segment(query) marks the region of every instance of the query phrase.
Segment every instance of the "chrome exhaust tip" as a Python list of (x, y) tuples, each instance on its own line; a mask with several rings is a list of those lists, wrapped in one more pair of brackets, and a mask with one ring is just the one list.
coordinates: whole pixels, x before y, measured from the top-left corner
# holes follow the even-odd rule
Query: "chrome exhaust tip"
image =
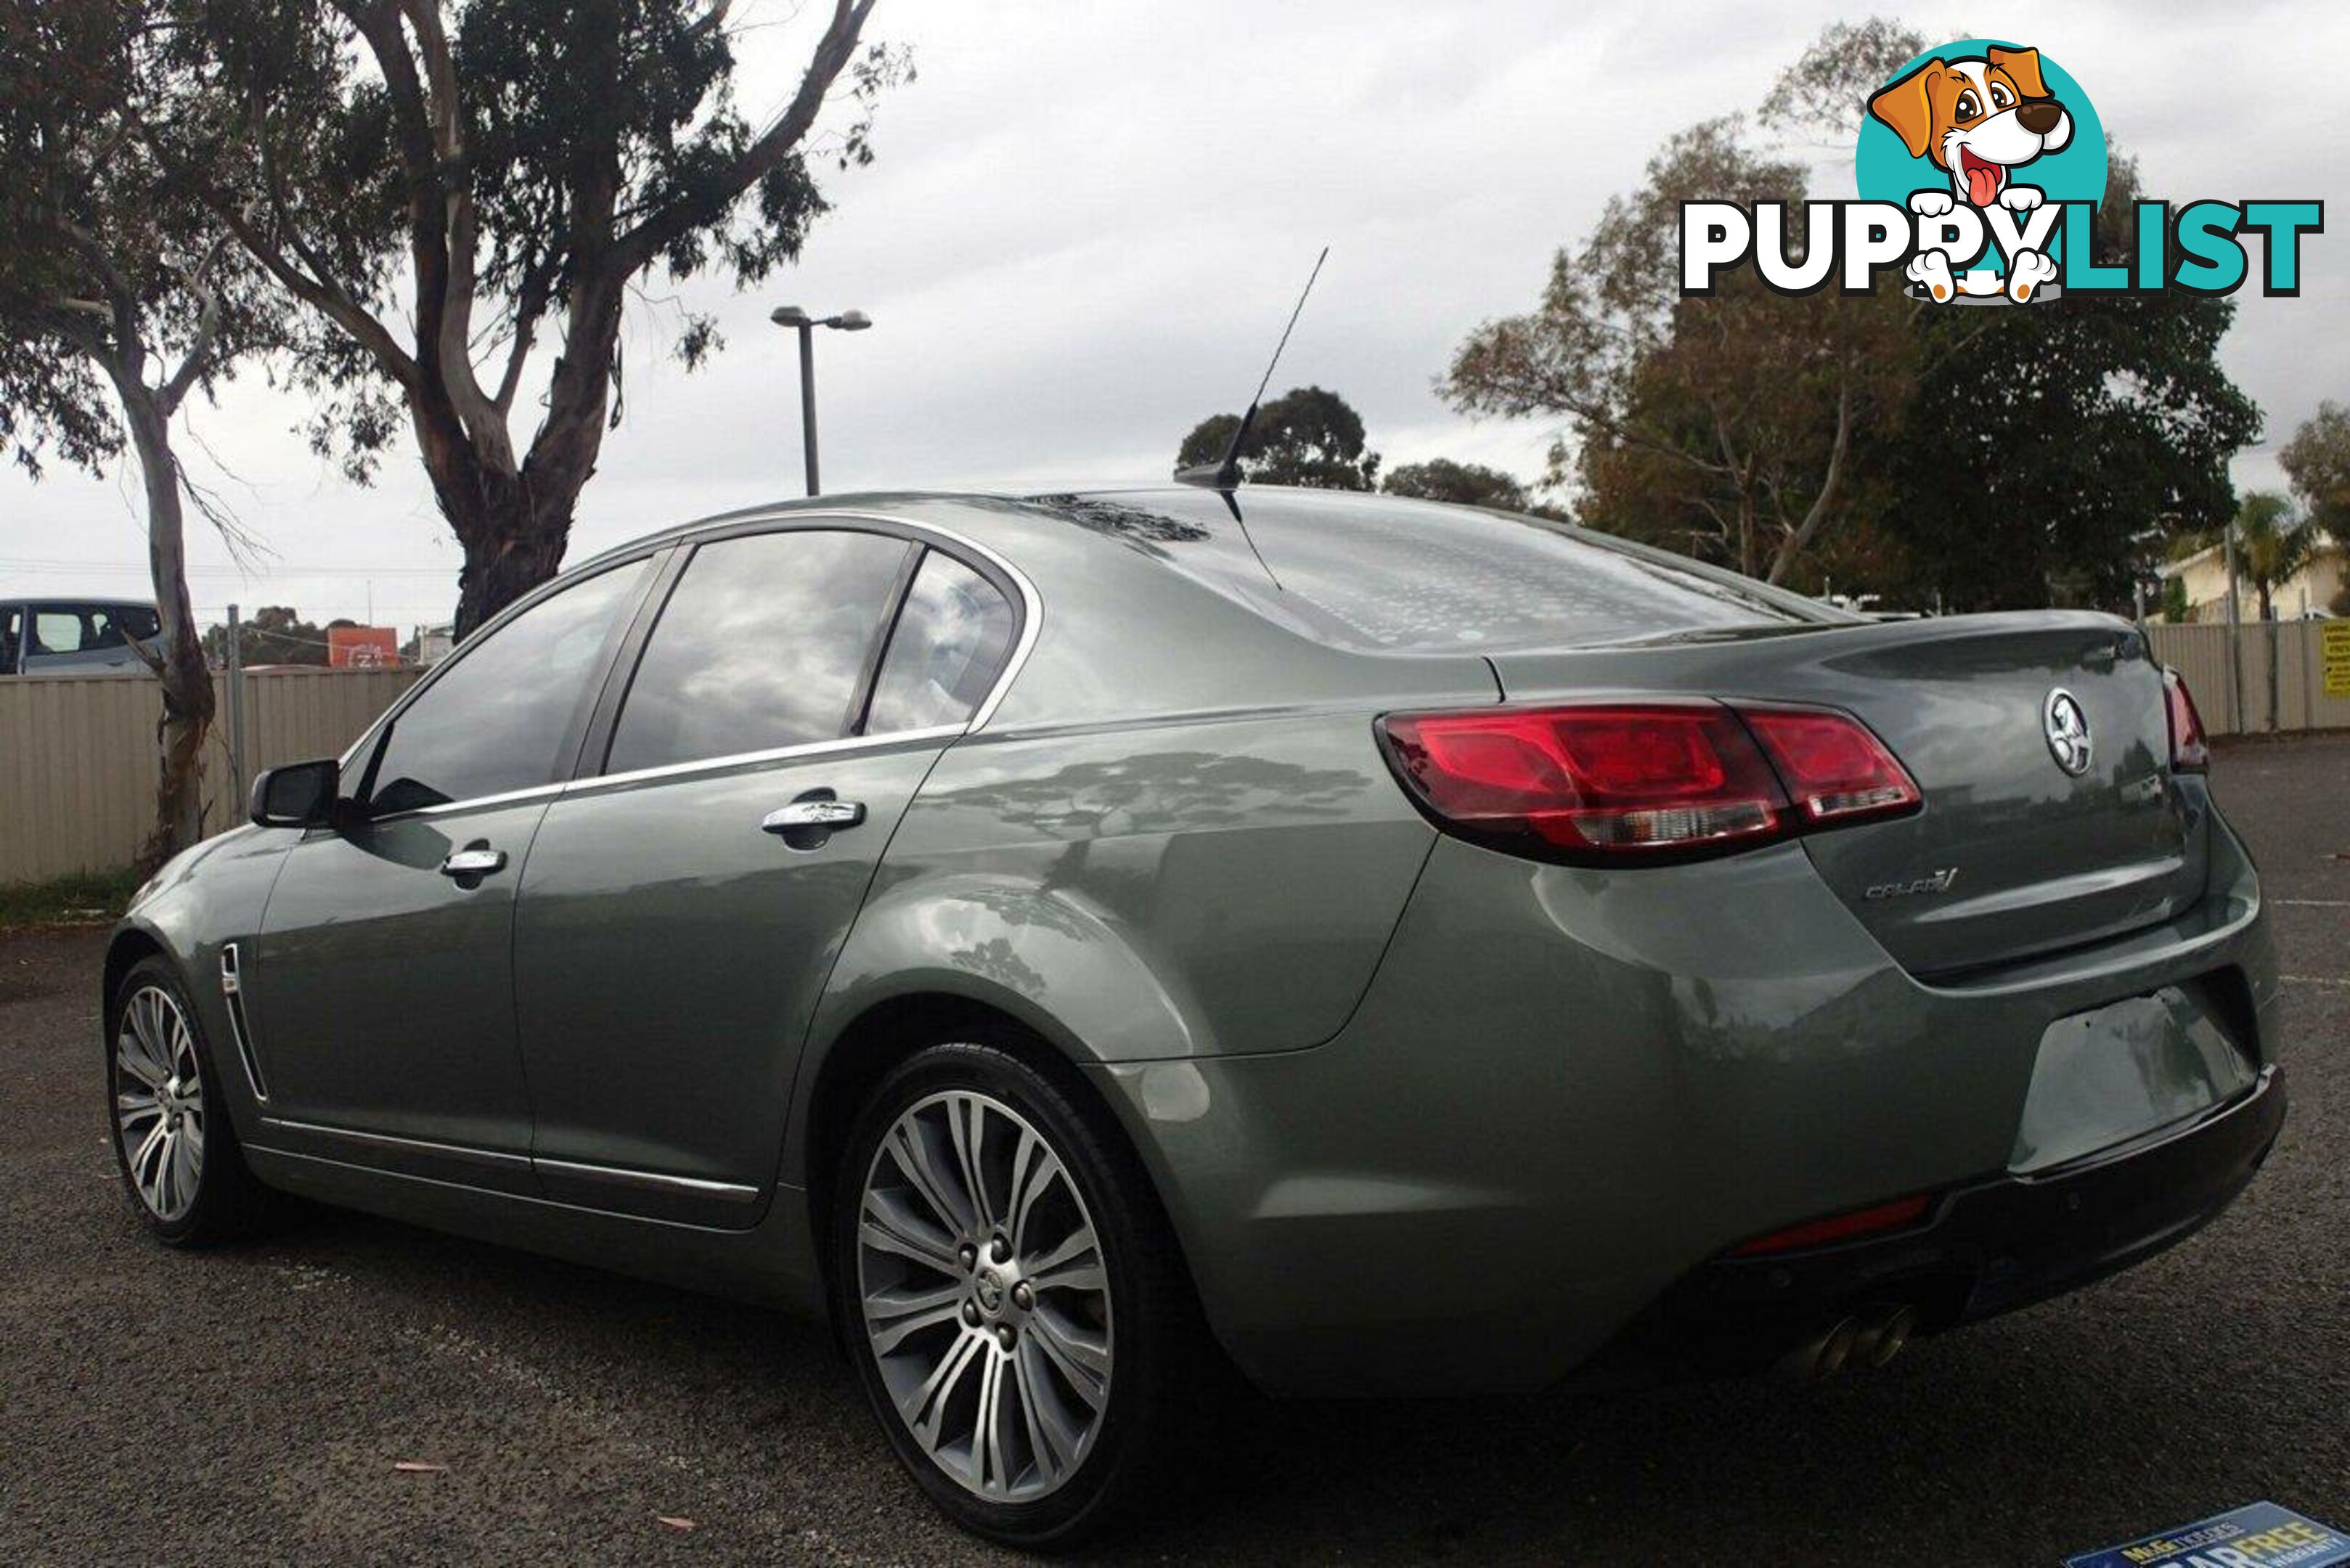
[(1888, 1365), (1906, 1345), (1916, 1328), (1916, 1308), (1907, 1303), (1886, 1303), (1864, 1309), (1859, 1320), (1860, 1327), (1850, 1355), (1854, 1362), (1879, 1369)]
[(1779, 1370), (1799, 1381), (1814, 1382), (1825, 1380), (1843, 1369), (1854, 1355), (1860, 1334), (1860, 1325), (1853, 1316), (1839, 1319), (1813, 1336), (1797, 1344), (1780, 1360)]

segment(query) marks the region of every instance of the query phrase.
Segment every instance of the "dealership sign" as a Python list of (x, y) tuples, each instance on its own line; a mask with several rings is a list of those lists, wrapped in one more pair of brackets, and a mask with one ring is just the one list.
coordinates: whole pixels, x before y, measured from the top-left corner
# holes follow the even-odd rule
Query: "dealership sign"
[[(2302, 236), (2323, 232), (2323, 202), (2314, 200), (2136, 202), (2129, 245), (2120, 261), (2095, 261), (2090, 242), (2106, 183), (2107, 154), (2101, 121), (2076, 80), (2036, 49), (1971, 38), (1917, 57), (1868, 98), (1855, 158), (1859, 200), (1788, 203), (1690, 201), (1681, 204), (1681, 292), (1711, 295), (1721, 274), (1750, 264), (1768, 288), (1794, 296), (1833, 286), (1848, 295), (1870, 292), (1878, 272), (1898, 269), (1911, 297), (1940, 304), (2025, 304), (2071, 292), (2231, 294), (2254, 280), (2268, 296), (2300, 293)], [(2246, 241), (2253, 234), (2262, 240), (2257, 263)]]

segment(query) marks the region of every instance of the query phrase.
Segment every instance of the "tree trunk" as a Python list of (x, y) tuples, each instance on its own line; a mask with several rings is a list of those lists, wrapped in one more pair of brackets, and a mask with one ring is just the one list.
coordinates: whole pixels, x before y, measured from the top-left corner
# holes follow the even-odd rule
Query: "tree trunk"
[(199, 841), (203, 834), (202, 764), (203, 749), (215, 712), (214, 694), (186, 587), (183, 517), (177, 467), (171, 450), (168, 418), (148, 388), (130, 376), (115, 378), (142, 472), (147, 504), (151, 576), (157, 601), (162, 644), (160, 660), (150, 660), (163, 692), (163, 712), (158, 726), (160, 761), (155, 822), (136, 862), (141, 874), (151, 874), (172, 856)]
[(483, 507), (472, 527), (458, 530), (464, 556), (453, 637), (461, 642), (506, 607), (558, 573), (567, 548), (572, 518), (571, 497), (563, 497), (559, 508), (533, 507), (517, 484)]
[(488, 453), (464, 435), (465, 427), (444, 400), (412, 411), (426, 465), (440, 506), (464, 550), (453, 639), (461, 642), (503, 609), (556, 574), (566, 553), (578, 494), (595, 471), (609, 408), (610, 368), (620, 323), (620, 289), (599, 283), (583, 286), (568, 308), (564, 350), (551, 378), (546, 413), (517, 474), (501, 447)]
[(2271, 586), (2266, 579), (2259, 579), (2256, 585), (2259, 618), (2266, 635), (2266, 682), (2267, 686), (2266, 729), (2273, 733), (2280, 729), (2280, 672), (2281, 639), (2275, 616)]

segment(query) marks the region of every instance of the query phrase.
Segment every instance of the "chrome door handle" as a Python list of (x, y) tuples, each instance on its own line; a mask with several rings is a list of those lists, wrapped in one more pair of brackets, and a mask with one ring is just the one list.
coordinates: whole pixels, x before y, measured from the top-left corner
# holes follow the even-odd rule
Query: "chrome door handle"
[(503, 869), (506, 863), (504, 851), (484, 847), (454, 850), (443, 859), (439, 868), (442, 875), (456, 878), (487, 876)]
[(796, 800), (764, 815), (761, 825), (763, 831), (782, 835), (813, 829), (827, 832), (857, 826), (865, 819), (866, 807), (859, 802), (824, 798)]

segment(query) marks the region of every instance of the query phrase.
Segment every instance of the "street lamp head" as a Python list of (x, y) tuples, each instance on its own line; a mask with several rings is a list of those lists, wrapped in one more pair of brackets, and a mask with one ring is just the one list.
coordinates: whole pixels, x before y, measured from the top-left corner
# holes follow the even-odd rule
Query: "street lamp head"
[(795, 306), (783, 306), (771, 312), (771, 321), (779, 326), (795, 327), (808, 325), (811, 319), (805, 308)]
[(851, 309), (844, 312), (827, 321), (826, 325), (847, 331), (859, 331), (871, 327), (872, 322), (862, 311)]

